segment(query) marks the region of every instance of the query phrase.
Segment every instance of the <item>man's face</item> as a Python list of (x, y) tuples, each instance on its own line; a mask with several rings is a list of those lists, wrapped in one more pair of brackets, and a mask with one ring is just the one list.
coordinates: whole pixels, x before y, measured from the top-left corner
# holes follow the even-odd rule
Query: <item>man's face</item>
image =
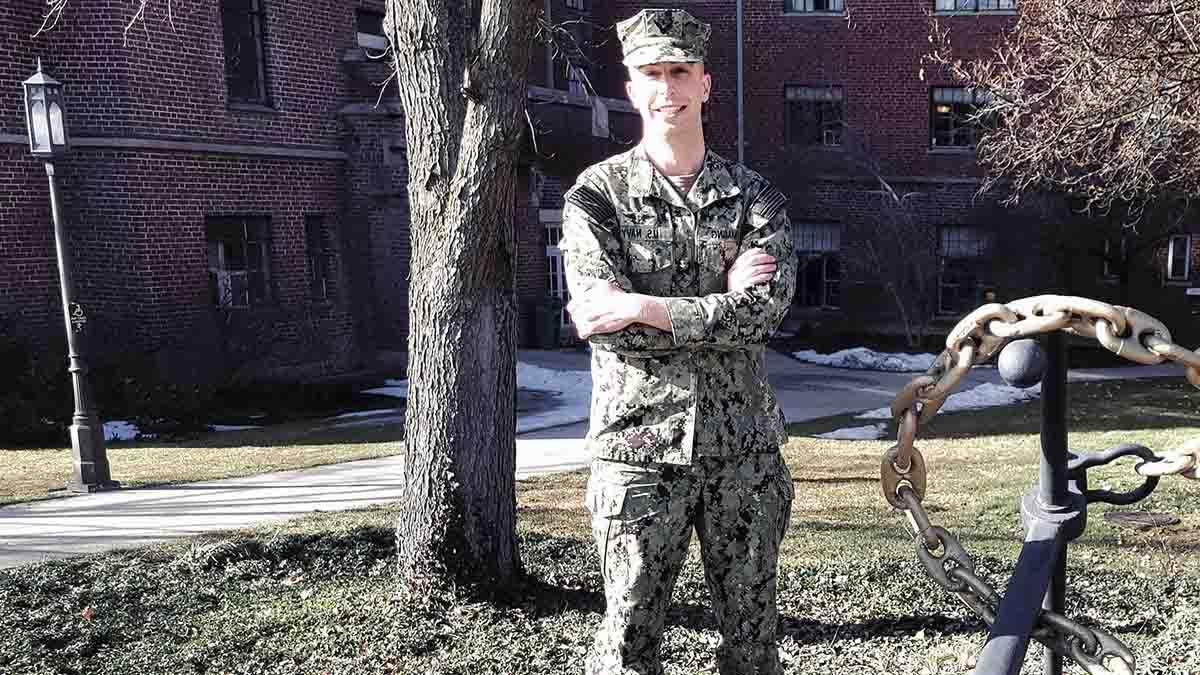
[(711, 77), (700, 63), (664, 62), (629, 68), (630, 80), (626, 85), (627, 93), (631, 102), (643, 118), (645, 134), (672, 135), (685, 131), (699, 130), (701, 123), (701, 105), (709, 99), (711, 87)]

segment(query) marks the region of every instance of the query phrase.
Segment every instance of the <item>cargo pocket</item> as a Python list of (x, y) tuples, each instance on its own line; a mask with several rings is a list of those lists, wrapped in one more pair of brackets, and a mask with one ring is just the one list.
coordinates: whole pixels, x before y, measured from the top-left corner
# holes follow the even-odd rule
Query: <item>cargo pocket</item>
[(794, 498), (794, 484), (792, 476), (781, 453), (776, 453), (773, 460), (776, 464), (772, 477), (772, 482), (778, 494), (778, 541), (782, 542), (789, 526), (791, 509)]
[(666, 489), (660, 489), (661, 477), (658, 471), (606, 460), (594, 460), (588, 482), (585, 500), (587, 507), (593, 518), (593, 530), (601, 559), (601, 571), (607, 575), (608, 554), (615, 537), (636, 536), (657, 518), (666, 518), (669, 502)]
[(672, 241), (666, 241), (642, 239), (632, 239), (627, 242), (626, 254), (630, 272), (640, 274), (646, 274), (658, 272), (669, 269), (673, 264), (674, 245)]

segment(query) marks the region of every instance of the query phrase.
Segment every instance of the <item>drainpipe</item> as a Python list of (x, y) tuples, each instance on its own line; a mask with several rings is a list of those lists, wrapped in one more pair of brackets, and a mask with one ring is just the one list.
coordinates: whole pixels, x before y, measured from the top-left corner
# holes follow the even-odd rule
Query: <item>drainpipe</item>
[(744, 147), (745, 143), (744, 134), (744, 76), (743, 53), (743, 0), (737, 0), (736, 9), (736, 28), (737, 94), (737, 157), (739, 163), (744, 163), (745, 159)]
[[(553, 57), (553, 39), (547, 39), (545, 48), (546, 54), (546, 64), (545, 68), (546, 86), (549, 89), (555, 89), (555, 69)], [(548, 25), (553, 25), (551, 0), (545, 0), (544, 7), (545, 15), (545, 19)]]

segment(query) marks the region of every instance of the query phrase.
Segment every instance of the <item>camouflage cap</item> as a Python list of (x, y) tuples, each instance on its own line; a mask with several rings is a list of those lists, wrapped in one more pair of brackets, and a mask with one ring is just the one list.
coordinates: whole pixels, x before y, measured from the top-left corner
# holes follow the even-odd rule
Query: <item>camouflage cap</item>
[(701, 22), (684, 10), (672, 9), (647, 9), (617, 24), (617, 33), (622, 46), (624, 65), (633, 67), (662, 62), (701, 62), (705, 60), (711, 28), (708, 24)]

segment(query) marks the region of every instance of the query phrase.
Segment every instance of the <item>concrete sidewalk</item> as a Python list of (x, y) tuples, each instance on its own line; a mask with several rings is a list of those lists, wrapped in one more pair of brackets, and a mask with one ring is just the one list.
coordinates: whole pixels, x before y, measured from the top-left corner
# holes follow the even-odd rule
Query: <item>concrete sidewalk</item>
[[(10, 567), (39, 560), (128, 547), (295, 517), (315, 511), (335, 511), (394, 501), (401, 497), (398, 456), (240, 478), (61, 498), (0, 508), (0, 567)], [(884, 407), (914, 374), (843, 370), (806, 364), (769, 349), (766, 365), (789, 422)], [(584, 468), (589, 463), (585, 447), (586, 421), (520, 434), (517, 440), (517, 477)], [(1071, 371), (1072, 381), (1137, 377), (1182, 376), (1175, 366), (1143, 366), (1117, 369)], [(589, 362), (586, 351), (522, 352), (522, 359), (543, 367), (565, 370), (588, 370)], [(972, 370), (960, 390), (985, 382), (1001, 382), (996, 369), (983, 367)], [(372, 420), (362, 423), (388, 423), (384, 420)]]

